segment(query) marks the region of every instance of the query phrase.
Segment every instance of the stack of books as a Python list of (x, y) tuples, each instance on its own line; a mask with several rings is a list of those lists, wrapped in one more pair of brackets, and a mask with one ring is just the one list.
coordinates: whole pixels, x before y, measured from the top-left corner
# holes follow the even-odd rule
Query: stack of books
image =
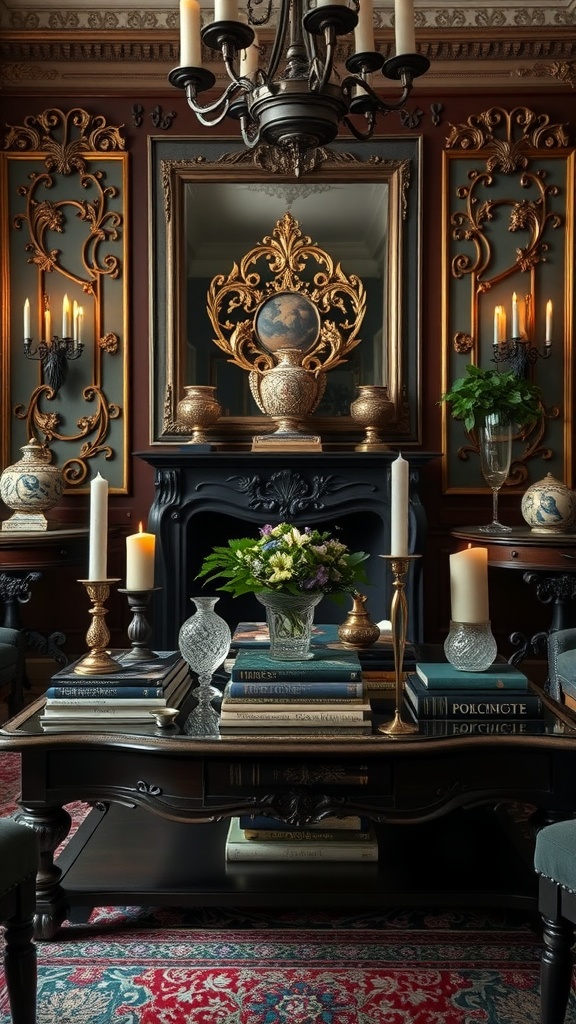
[(81, 676), (73, 671), (82, 658), (53, 675), (45, 696), (45, 706), (39, 718), (43, 727), (48, 729), (65, 726), (93, 727), (95, 723), (135, 724), (140, 722), (151, 723), (151, 712), (160, 708), (179, 704), (191, 684), (188, 666), (181, 658), (180, 652), (158, 652), (156, 657), (148, 661), (135, 662), (127, 657), (130, 651), (111, 651), (112, 655), (120, 666), (119, 670), (106, 676)]
[(248, 648), (239, 651), (231, 666), (230, 679), (223, 690), (220, 731), (251, 728), (264, 729), (370, 728), (370, 702), (364, 695), (361, 666), (356, 651), (332, 652), (317, 648), (311, 660), (284, 662), (271, 658), (267, 650)]
[(405, 684), (405, 699), (408, 710), (424, 731), (436, 735), (461, 735), (479, 733), (510, 733), (526, 731), (529, 722), (532, 730), (534, 721), (543, 723), (545, 707), (541, 697), (532, 687), (527, 676), (519, 669), (507, 663), (496, 663), (483, 672), (464, 672), (456, 669), (448, 662), (416, 663), (414, 674), (409, 672)]
[(264, 816), (245, 816), (231, 818), (226, 844), (226, 860), (231, 861), (370, 861), (378, 861), (378, 843), (372, 826), (360, 817), (352, 816), (344, 818), (325, 818), (320, 823), (301, 828), (295, 828)]
[[(357, 650), (362, 671), (365, 692), (394, 691), (395, 687), (394, 659), (390, 623), (385, 623), (381, 629), (380, 639), (368, 647)], [(237, 652), (247, 649), (257, 649), (264, 650), (269, 647), (269, 635), (266, 622), (240, 622), (232, 634), (230, 657), (225, 667), (229, 671)], [(313, 624), (311, 648), (332, 651), (336, 653), (348, 650), (340, 641), (337, 624)], [(415, 666), (415, 650), (411, 643), (407, 641), (404, 654), (404, 667), (406, 671), (413, 671)]]

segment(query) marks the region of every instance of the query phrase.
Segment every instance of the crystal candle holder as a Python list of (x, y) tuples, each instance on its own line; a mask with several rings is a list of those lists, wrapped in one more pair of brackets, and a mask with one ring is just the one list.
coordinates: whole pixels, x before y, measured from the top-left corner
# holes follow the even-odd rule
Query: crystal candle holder
[(444, 644), (444, 650), (447, 660), (457, 669), (464, 672), (479, 671), (486, 671), (494, 662), (497, 655), (497, 645), (491, 630), (491, 621), (479, 622), (461, 622), (451, 621), (449, 631)]

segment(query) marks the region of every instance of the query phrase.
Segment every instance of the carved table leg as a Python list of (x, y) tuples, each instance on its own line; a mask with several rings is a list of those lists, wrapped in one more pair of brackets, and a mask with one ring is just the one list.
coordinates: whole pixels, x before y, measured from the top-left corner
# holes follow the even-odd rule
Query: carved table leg
[(38, 871), (36, 891), (38, 908), (35, 917), (35, 938), (40, 941), (52, 939), (58, 931), (66, 916), (65, 894), (60, 886), (61, 871), (54, 862), (54, 853), (69, 833), (72, 818), (64, 808), (57, 806), (38, 809), (20, 804), (20, 809), (15, 816), (16, 820), (34, 830), (38, 837), (40, 848), (40, 866)]
[(564, 1020), (571, 988), (572, 972), (574, 958), (571, 949), (574, 938), (574, 929), (569, 922), (563, 919), (553, 920), (543, 917), (543, 932), (544, 950), (542, 955), (540, 976), (541, 984), (541, 1024), (559, 1024)]

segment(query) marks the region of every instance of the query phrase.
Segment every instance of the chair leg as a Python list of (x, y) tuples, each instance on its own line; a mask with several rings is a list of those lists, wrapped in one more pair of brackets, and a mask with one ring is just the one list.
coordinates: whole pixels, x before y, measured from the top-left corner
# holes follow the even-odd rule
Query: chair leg
[(552, 919), (543, 916), (543, 934), (544, 950), (542, 955), (540, 975), (541, 989), (541, 1024), (563, 1024), (570, 994), (574, 959), (572, 951), (574, 940), (574, 926), (564, 918)]
[(36, 947), (33, 941), (33, 916), (20, 919), (12, 919), (6, 922), (5, 933), (4, 967), (13, 1024), (36, 1024), (37, 988), (37, 956)]

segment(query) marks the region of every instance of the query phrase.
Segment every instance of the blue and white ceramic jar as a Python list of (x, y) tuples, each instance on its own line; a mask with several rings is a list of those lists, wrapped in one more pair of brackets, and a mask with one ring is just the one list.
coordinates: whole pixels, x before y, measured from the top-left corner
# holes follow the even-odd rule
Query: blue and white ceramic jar
[(62, 470), (51, 464), (51, 453), (48, 448), (33, 438), (22, 447), (23, 457), (16, 463), (6, 468), (0, 476), (0, 498), (7, 507), (13, 510), (13, 515), (2, 523), (2, 530), (23, 532), (47, 530), (48, 521), (43, 513), (56, 505), (62, 496), (64, 485)]
[(526, 522), (534, 533), (546, 534), (572, 532), (576, 525), (576, 493), (561, 482), (548, 473), (544, 479), (530, 486), (522, 497), (521, 508), (522, 514)]

